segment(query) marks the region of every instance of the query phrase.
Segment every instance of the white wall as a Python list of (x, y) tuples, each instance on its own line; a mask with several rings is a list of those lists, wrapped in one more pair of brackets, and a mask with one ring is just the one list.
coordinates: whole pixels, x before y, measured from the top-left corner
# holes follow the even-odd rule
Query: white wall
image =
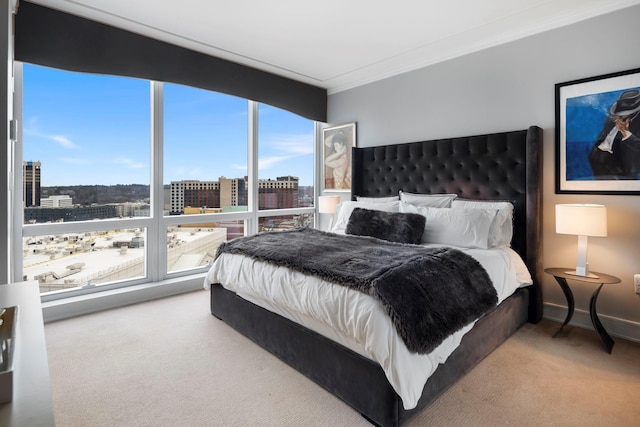
[[(603, 323), (610, 333), (640, 341), (640, 296), (633, 291), (633, 273), (640, 273), (640, 196), (582, 195), (555, 195), (555, 84), (640, 67), (640, 5), (630, 8), (414, 71), (349, 90), (329, 95), (329, 123), (334, 124), (357, 121), (357, 146), (369, 146), (524, 129), (533, 124), (544, 128), (543, 159), (543, 267), (575, 265), (577, 239), (573, 236), (555, 234), (554, 206), (558, 203), (602, 203), (608, 206), (609, 226), (607, 238), (590, 238), (589, 243), (590, 269), (616, 275), (622, 279), (622, 284), (605, 286), (600, 294), (597, 307)], [(564, 319), (566, 301), (554, 278), (541, 273), (546, 317)], [(571, 282), (576, 302), (575, 322), (591, 328), (587, 312), (594, 285)]]

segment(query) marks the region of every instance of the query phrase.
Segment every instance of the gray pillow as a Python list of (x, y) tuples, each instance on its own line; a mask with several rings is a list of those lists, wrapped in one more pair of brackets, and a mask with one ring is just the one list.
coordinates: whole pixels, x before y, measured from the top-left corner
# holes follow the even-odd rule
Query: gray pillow
[(349, 219), (345, 232), (346, 234), (368, 236), (393, 242), (401, 243), (420, 244), (425, 227), (425, 223), (426, 219), (423, 215), (411, 213), (395, 213), (359, 208), (354, 208)]

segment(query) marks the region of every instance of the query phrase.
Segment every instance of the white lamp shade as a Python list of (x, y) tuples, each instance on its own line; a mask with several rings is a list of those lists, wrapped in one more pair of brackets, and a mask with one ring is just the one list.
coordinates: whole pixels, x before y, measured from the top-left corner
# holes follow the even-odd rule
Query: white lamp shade
[(318, 212), (321, 213), (335, 214), (337, 210), (336, 207), (341, 201), (341, 196), (319, 196), (318, 201)]
[(599, 237), (607, 237), (607, 215), (606, 206), (597, 204), (558, 204), (556, 207), (556, 233), (563, 234), (577, 235)]

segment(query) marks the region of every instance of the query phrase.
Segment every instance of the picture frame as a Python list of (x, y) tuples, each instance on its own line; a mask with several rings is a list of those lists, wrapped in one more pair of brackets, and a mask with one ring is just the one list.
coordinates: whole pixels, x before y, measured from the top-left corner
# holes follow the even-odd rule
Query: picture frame
[(556, 193), (625, 195), (640, 194), (640, 68), (555, 84), (555, 96), (556, 186)]
[(351, 156), (352, 148), (356, 146), (356, 122), (327, 127), (322, 130), (322, 181), (324, 190), (329, 191), (339, 191), (337, 192), (351, 191)]

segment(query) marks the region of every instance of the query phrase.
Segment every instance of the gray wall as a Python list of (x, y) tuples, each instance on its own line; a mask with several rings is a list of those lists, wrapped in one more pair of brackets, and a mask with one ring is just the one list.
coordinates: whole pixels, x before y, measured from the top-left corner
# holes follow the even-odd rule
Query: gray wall
[[(329, 95), (329, 124), (357, 121), (358, 146), (371, 146), (524, 129), (533, 124), (544, 128), (543, 159), (543, 267), (575, 265), (577, 237), (555, 234), (555, 203), (602, 203), (608, 207), (608, 238), (589, 238), (590, 269), (615, 275), (623, 279), (621, 284), (604, 286), (598, 300), (598, 311), (602, 322), (610, 333), (640, 341), (640, 296), (633, 291), (633, 273), (640, 273), (640, 196), (582, 195), (555, 195), (555, 98), (554, 85), (558, 83), (636, 68), (640, 67), (640, 5), (475, 53), (349, 90)], [(552, 276), (542, 274), (546, 318), (564, 319), (566, 300)], [(591, 328), (588, 316), (589, 299), (596, 286), (570, 281), (576, 301), (575, 323)]]

